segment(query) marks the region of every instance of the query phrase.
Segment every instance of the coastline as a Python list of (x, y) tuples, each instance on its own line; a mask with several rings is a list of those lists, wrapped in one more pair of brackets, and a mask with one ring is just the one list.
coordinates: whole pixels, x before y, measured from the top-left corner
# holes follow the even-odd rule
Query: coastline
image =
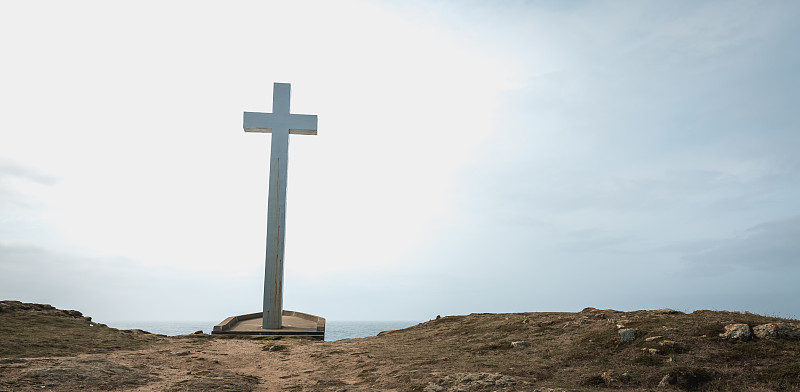
[[(363, 321), (327, 320), (325, 341), (334, 341), (376, 336), (381, 332), (402, 329), (421, 323), (422, 321), (407, 320), (393, 321)], [(212, 321), (110, 321), (105, 323), (108, 327), (124, 330), (130, 330), (137, 329), (160, 335), (173, 336), (192, 334), (198, 330), (208, 334), (218, 322)]]

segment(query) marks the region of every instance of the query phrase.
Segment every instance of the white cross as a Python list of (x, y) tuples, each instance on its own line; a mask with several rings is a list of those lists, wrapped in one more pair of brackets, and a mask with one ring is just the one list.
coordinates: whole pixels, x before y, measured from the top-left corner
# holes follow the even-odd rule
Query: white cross
[(286, 186), (289, 134), (317, 135), (317, 115), (290, 114), (290, 96), (291, 86), (287, 83), (274, 83), (273, 96), (273, 113), (244, 112), (243, 127), (246, 132), (272, 133), (268, 203), (265, 280), (262, 325), (262, 329), (279, 329), (282, 325), (283, 257), (284, 253)]

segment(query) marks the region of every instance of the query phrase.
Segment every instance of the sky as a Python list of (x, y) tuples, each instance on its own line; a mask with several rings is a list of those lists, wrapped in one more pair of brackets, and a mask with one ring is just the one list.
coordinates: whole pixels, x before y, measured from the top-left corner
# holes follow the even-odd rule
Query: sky
[(284, 307), (334, 320), (418, 320), (478, 312), (578, 311), (586, 307), (623, 310), (669, 308), (743, 311), (800, 318), (800, 109), (799, 3), (791, 1), (427, 1), (347, 0), (340, 1), (126, 2), (81, 1), (2, 2), (0, 12), (0, 297), (79, 310), (99, 322), (213, 320), (262, 310), (270, 135), (242, 131), (243, 111), (271, 112), (273, 82), (292, 83), (292, 113), (319, 115), (318, 135), (291, 135), (289, 155)]

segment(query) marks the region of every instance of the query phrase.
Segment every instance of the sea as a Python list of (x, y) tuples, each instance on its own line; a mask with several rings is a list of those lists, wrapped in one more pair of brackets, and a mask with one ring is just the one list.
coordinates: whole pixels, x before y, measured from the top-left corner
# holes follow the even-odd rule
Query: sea
[[(420, 321), (331, 321), (326, 321), (325, 341), (332, 341), (373, 336), (383, 331), (403, 329), (420, 323)], [(113, 321), (104, 323), (112, 328), (123, 329), (139, 329), (156, 334), (171, 336), (190, 334), (200, 330), (208, 334), (219, 321), (199, 321), (193, 322), (187, 321), (175, 322), (155, 321), (149, 322), (135, 321)]]

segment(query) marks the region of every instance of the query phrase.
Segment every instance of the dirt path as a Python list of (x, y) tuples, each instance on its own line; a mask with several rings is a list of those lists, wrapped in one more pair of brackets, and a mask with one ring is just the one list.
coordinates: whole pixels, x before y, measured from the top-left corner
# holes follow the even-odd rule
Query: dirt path
[(311, 377), (320, 371), (321, 363), (312, 357), (324, 343), (299, 341), (272, 341), (268, 342), (244, 340), (188, 340), (155, 350), (115, 353), (108, 356), (110, 360), (135, 369), (146, 369), (148, 373), (160, 379), (133, 390), (140, 391), (190, 390), (219, 390), (224, 389), (235, 390), (278, 391), (307, 386), (315, 383)]
[(365, 391), (375, 389), (365, 389), (379, 374), (383, 375), (395, 369), (389, 361), (375, 358), (368, 351), (371, 339), (357, 339), (333, 342), (293, 339), (263, 341), (258, 340), (219, 339), (201, 335), (196, 337), (178, 338), (162, 338), (150, 347), (138, 350), (122, 350), (105, 353), (60, 357), (18, 358), (0, 364), (0, 391), (34, 391), (109, 390), (156, 391), (240, 391), (331, 390)]

